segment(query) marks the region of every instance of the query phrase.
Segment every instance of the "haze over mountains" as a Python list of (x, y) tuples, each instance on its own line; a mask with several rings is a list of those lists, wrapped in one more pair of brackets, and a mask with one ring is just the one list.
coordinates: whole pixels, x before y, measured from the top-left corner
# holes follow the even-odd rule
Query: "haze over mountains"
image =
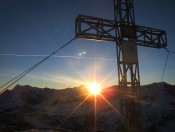
[[(92, 132), (94, 129), (95, 116), (94, 105), (94, 97), (90, 96), (87, 100), (83, 101), (88, 95), (87, 90), (83, 86), (72, 88), (63, 89), (59, 90), (47, 88), (42, 88), (44, 89), (28, 86), (24, 86), (16, 85), (13, 90), (9, 90), (4, 93), (0, 95), (0, 131), (21, 131), (29, 129), (57, 129), (77, 131), (84, 132)], [(145, 86), (141, 86), (141, 102), (143, 110), (143, 120), (144, 130), (147, 132), (174, 132), (175, 128), (175, 86), (165, 83), (153, 83)], [(106, 88), (102, 91), (102, 94), (107, 101), (102, 98), (97, 96), (96, 117), (96, 122), (97, 130), (101, 131), (110, 132), (116, 132), (119, 128), (118, 114), (117, 111), (119, 107), (119, 90), (117, 86), (114, 86)], [(108, 100), (111, 104), (107, 103)]]

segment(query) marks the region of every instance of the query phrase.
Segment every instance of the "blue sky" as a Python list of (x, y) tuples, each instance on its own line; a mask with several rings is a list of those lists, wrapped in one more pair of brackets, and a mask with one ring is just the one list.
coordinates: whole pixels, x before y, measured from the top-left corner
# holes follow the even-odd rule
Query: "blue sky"
[[(6, 54), (29, 55), (47, 55), (49, 54), (74, 37), (75, 23), (75, 19), (78, 14), (81, 14), (100, 17), (113, 20), (113, 0), (0, 0), (0, 60), (0, 86), (20, 73), (27, 69), (40, 60), (44, 58), (44, 56), (16, 56), (4, 55)], [(55, 55), (60, 56), (70, 56), (79, 57), (80, 53), (87, 52), (81, 56), (88, 58), (81, 59), (70, 57), (52, 57), (34, 70), (29, 74), (18, 82), (18, 84), (35, 86), (39, 87), (62, 88), (78, 86), (82, 84), (86, 81), (91, 81), (95, 78), (99, 81), (106, 79), (103, 86), (110, 86), (118, 83), (116, 57), (115, 43), (103, 42), (99, 42), (76, 39), (75, 41)], [(136, 24), (161, 29), (167, 31), (168, 47), (171, 51), (175, 51), (175, 41), (174, 37), (175, 31), (175, 19), (174, 15), (175, 9), (175, 0), (134, 0), (135, 14)], [(143, 47), (138, 47), (141, 85), (148, 84), (154, 82), (160, 82), (165, 61), (167, 53), (164, 49), (155, 49)], [(171, 84), (175, 84), (175, 68), (174, 54), (170, 54), (163, 81)]]

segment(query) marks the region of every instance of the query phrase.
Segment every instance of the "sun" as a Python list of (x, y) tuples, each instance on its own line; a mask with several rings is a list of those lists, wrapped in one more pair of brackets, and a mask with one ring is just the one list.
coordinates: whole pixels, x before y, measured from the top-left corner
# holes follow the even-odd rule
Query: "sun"
[(88, 83), (87, 85), (88, 91), (89, 89), (90, 94), (96, 95), (100, 94), (101, 90), (101, 87), (99, 83), (98, 85), (95, 81), (94, 83)]

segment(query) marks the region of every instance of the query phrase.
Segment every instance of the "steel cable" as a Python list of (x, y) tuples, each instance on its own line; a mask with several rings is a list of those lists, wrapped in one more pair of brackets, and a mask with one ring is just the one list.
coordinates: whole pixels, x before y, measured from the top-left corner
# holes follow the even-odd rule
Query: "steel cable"
[[(7, 90), (7, 89), (18, 81), (34, 69), (45, 61), (53, 55), (55, 54), (69, 44), (74, 40), (77, 38), (74, 38), (72, 39), (62, 46), (55, 51), (53, 52), (49, 55), (43, 59), (39, 61), (39, 62), (35, 64), (28, 69), (18, 75), (12, 79), (7, 82), (8, 83), (3, 84), (0, 88), (4, 88), (2, 87), (6, 86), (2, 91), (0, 93), (1, 94)], [(5, 85), (9, 85), (7, 86)]]

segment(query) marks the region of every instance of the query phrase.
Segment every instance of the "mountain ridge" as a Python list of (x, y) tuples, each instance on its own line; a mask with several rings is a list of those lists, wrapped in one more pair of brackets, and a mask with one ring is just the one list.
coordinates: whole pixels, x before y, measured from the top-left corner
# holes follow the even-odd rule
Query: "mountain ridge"
[[(84, 99), (88, 96), (88, 91), (82, 86), (72, 88), (60, 89), (59, 90), (47, 88), (40, 88), (34, 87), (27, 85), (26, 86), (16, 85), (13, 90), (9, 90), (0, 95), (0, 131), (20, 131), (28, 129), (39, 128), (48, 128), (57, 129), (61, 128), (68, 129), (74, 131), (93, 131), (94, 121), (94, 104), (93, 97), (89, 97), (85, 102)], [(154, 132), (158, 131), (162, 132), (171, 131), (175, 130), (175, 85), (171, 85), (164, 82), (162, 83), (154, 83), (147, 85), (141, 86), (141, 103), (143, 111), (143, 118), (144, 130), (147, 131)], [(97, 97), (97, 128), (101, 130), (110, 132), (117, 131), (119, 126), (118, 115), (112, 111), (114, 110), (109, 104), (99, 97)], [(118, 109), (119, 103), (119, 94), (118, 86), (116, 85), (103, 89), (102, 93), (105, 98), (109, 101), (114, 108)], [(79, 104), (84, 101), (81, 105)], [(65, 123), (65, 121), (68, 122), (70, 123)]]

